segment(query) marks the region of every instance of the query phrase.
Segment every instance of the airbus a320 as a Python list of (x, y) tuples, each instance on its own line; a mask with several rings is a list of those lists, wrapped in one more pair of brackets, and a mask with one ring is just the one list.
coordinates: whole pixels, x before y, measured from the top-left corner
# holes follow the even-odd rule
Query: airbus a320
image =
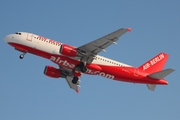
[(77, 93), (79, 91), (80, 83), (79, 79), (83, 73), (91, 75), (97, 75), (114, 80), (126, 82), (145, 84), (147, 85), (148, 89), (154, 91), (156, 85), (166, 85), (169, 83), (163, 78), (165, 77), (174, 71), (174, 69), (170, 68), (163, 70), (163, 68), (168, 58), (168, 54), (162, 52), (157, 55), (145, 63), (138, 67), (134, 67), (130, 65), (120, 62), (98, 55), (102, 51), (103, 51), (112, 44), (117, 44), (117, 40), (124, 34), (131, 31), (131, 28), (122, 28), (98, 39), (81, 46), (76, 47), (56, 41), (42, 36), (31, 33), (25, 32), (17, 32), (13, 34), (5, 35), (4, 39), (7, 43), (22, 53), (18, 58), (23, 59), (26, 53), (30, 53), (50, 60), (59, 66), (55, 67), (49, 65), (45, 66), (44, 73), (47, 76), (54, 78), (65, 78), (70, 88), (74, 89)]

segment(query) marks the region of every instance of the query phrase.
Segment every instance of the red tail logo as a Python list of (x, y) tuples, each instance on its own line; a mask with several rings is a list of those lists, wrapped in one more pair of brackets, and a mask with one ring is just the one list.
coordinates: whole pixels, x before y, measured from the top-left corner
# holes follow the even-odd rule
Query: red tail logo
[(141, 69), (143, 71), (145, 71), (149, 73), (152, 73), (157, 72), (163, 69), (164, 66), (168, 58), (168, 54), (162, 53), (159, 54), (147, 62), (138, 68)]

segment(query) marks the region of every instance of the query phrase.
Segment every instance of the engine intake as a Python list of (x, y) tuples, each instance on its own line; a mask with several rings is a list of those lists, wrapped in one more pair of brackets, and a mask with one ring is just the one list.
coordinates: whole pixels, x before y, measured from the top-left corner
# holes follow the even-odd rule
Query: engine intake
[(45, 75), (49, 77), (56, 78), (63, 77), (62, 71), (58, 69), (51, 66), (45, 66), (44, 73)]
[(62, 44), (60, 49), (60, 53), (63, 55), (70, 57), (76, 57), (78, 53), (77, 48), (75, 48), (75, 47), (64, 44)]

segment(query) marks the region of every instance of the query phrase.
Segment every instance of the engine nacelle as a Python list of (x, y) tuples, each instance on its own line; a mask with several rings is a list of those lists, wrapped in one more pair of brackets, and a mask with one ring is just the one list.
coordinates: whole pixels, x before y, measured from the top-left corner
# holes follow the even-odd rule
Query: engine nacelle
[(56, 78), (62, 77), (62, 73), (61, 70), (58, 69), (51, 66), (46, 66), (44, 70), (44, 74), (49, 77)]
[(63, 55), (70, 57), (76, 57), (78, 53), (77, 48), (75, 48), (75, 47), (64, 44), (62, 44), (60, 49), (60, 53)]

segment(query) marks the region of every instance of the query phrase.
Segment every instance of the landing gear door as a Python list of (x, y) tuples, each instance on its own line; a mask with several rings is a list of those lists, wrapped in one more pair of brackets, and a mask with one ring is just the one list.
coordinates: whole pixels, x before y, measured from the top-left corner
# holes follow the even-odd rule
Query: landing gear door
[(27, 33), (27, 37), (26, 40), (32, 42), (33, 34), (31, 33)]

